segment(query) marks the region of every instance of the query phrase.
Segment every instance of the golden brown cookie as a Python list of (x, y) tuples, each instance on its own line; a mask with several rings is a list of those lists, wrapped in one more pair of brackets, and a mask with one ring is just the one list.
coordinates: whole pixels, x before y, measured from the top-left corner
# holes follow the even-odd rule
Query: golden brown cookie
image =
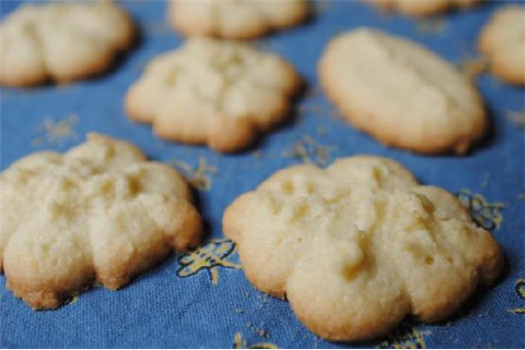
[(173, 27), (187, 36), (207, 36), (234, 39), (250, 39), (262, 36), (271, 31), (282, 29), (296, 25), (304, 21), (309, 13), (308, 3), (304, 0), (281, 0), (277, 1), (257, 0), (201, 0), (197, 1), (177, 0), (171, 0), (169, 8), (169, 20)]
[(329, 43), (319, 63), (318, 68), (321, 83), (329, 98), (353, 126), (371, 135), (386, 145), (428, 154), (442, 153), (451, 151), (460, 154), (466, 153), (470, 146), (482, 137), (485, 131), (487, 122), (482, 100), (476, 88), (468, 78), (462, 74), (451, 64), (420, 45), (405, 39), (376, 30), (367, 28), (359, 28), (337, 36)]
[(127, 13), (110, 1), (91, 1), (93, 2), (54, 3), (22, 6), (9, 15), (0, 26), (0, 84), (6, 86), (21, 87), (39, 85), (50, 79), (61, 83), (77, 80), (104, 72), (114, 63), (117, 53), (128, 48), (132, 44), (135, 34), (133, 23)]
[(509, 5), (498, 10), (484, 27), (479, 39), (478, 45), (481, 52), (485, 54), (488, 59), (492, 73), (508, 83), (525, 86), (525, 6)]
[(419, 185), (409, 170), (390, 159), (368, 156), (356, 156), (338, 160), (325, 170), (311, 165), (294, 166), (278, 172), (265, 181), (255, 190), (239, 197), (227, 209), (223, 218), (223, 232), (238, 245), (240, 258), (245, 275), (255, 287), (274, 296), (287, 298), (294, 312), (304, 325), (317, 335), (332, 341), (353, 341), (369, 339), (385, 334), (394, 328), (408, 315), (413, 315), (425, 322), (435, 322), (446, 318), (457, 310), (480, 284), (491, 284), (500, 273), (503, 259), (499, 245), (488, 232), (474, 224), (468, 212), (452, 194), (438, 187)]
[(13, 164), (0, 175), (0, 255), (0, 270), (6, 274), (8, 288), (35, 309), (46, 309), (59, 307), (66, 297), (78, 293), (96, 281), (111, 289), (116, 289), (124, 285), (135, 275), (146, 270), (164, 258), (173, 250), (182, 251), (199, 243), (201, 231), (201, 218), (192, 203), (189, 189), (184, 179), (173, 169), (160, 163), (147, 161), (141, 151), (128, 143), (97, 134), (90, 134), (87, 141), (64, 154), (41, 152), (30, 155)]
[(162, 138), (192, 144), (203, 144), (222, 152), (238, 151), (252, 143), (259, 133), (266, 131), (287, 117), (293, 95), (297, 92), (300, 86), (300, 78), (293, 66), (276, 55), (263, 52), (247, 44), (230, 41), (222, 41), (211, 39), (198, 38), (188, 40), (183, 47), (156, 58), (149, 64), (141, 78), (129, 89), (125, 101), (125, 109), (133, 121), (152, 123), (155, 134)]

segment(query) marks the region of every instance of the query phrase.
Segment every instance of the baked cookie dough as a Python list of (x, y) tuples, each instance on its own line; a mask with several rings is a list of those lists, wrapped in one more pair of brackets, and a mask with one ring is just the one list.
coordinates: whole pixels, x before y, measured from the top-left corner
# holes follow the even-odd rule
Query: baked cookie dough
[(366, 0), (369, 1), (375, 6), (381, 9), (395, 11), (406, 15), (415, 16), (429, 16), (439, 14), (455, 8), (461, 8), (459, 9), (469, 8), (473, 6), (481, 0)]
[(455, 312), (480, 284), (491, 284), (500, 273), (503, 261), (500, 247), (490, 233), (475, 225), (467, 211), (453, 195), (438, 187), (419, 185), (408, 170), (393, 160), (368, 156), (357, 156), (338, 160), (325, 170), (311, 165), (294, 166), (274, 174), (254, 191), (240, 196), (226, 210), (223, 220), (224, 234), (236, 242), (245, 276), (257, 288), (276, 297), (286, 297), (298, 318), (315, 334), (332, 341), (353, 341), (369, 339), (385, 334), (395, 327), (408, 315), (413, 315), (425, 322), (440, 321)]
[(358, 129), (370, 134), (386, 145), (428, 154), (442, 153), (451, 151), (461, 154), (465, 153), (474, 142), (481, 138), (485, 131), (487, 123), (482, 99), (471, 81), (449, 63), (423, 47), (408, 40), (373, 29), (361, 28), (340, 35), (330, 42), (321, 59), (318, 67), (321, 83), (330, 100), (336, 105), (346, 119)]
[(484, 27), (479, 39), (479, 47), (481, 52), (485, 54), (488, 59), (492, 73), (508, 83), (525, 86), (525, 6), (512, 5), (508, 5), (496, 11), (496, 12), (486, 26)]
[(50, 80), (64, 83), (99, 74), (105, 71), (114, 63), (117, 53), (128, 48), (134, 40), (134, 25), (126, 12), (110, 1), (91, 1), (87, 2), (56, 3), (23, 5), (10, 14), (0, 26), (0, 84), (5, 86), (22, 87), (38, 85)]
[(125, 285), (131, 277), (146, 270), (167, 256), (172, 250), (181, 251), (197, 244), (201, 233), (201, 219), (191, 200), (190, 191), (184, 179), (173, 169), (160, 163), (146, 161), (142, 152), (128, 143), (97, 134), (90, 134), (86, 142), (63, 154), (42, 152), (30, 155), (13, 164), (0, 175), (0, 271), (5, 273), (8, 287), (34, 309), (47, 309), (59, 307), (64, 299), (88, 287), (96, 281), (113, 290)]
[(201, 0), (197, 1), (177, 0), (171, 0), (169, 8), (169, 20), (173, 27), (187, 36), (207, 36), (234, 39), (249, 39), (262, 36), (273, 30), (278, 30), (296, 25), (304, 21), (309, 13), (309, 6), (305, 0), (281, 0), (277, 1), (257, 0)]
[(192, 144), (204, 144), (218, 151), (225, 152), (238, 151), (253, 142), (259, 132), (266, 131), (288, 115), (292, 97), (300, 87), (300, 78), (293, 66), (274, 54), (264, 53), (247, 44), (242, 43), (202, 38), (189, 39), (183, 47), (156, 58), (149, 64), (140, 80), (131, 87), (125, 99), (125, 108), (132, 121), (152, 123), (154, 131), (161, 138)]

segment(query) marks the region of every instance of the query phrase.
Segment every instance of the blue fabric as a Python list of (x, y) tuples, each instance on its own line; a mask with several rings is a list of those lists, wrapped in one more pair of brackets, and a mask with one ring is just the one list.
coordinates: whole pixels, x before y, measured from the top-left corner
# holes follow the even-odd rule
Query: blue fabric
[[(385, 147), (342, 121), (317, 87), (316, 62), (329, 39), (339, 32), (366, 24), (414, 39), (456, 63), (477, 56), (475, 42), (481, 26), (502, 2), (491, 2), (471, 10), (424, 21), (380, 13), (359, 2), (338, 1), (318, 3), (316, 16), (310, 23), (257, 41), (262, 47), (279, 53), (295, 64), (311, 88), (299, 101), (293, 120), (265, 137), (253, 149), (234, 155), (221, 155), (204, 148), (165, 142), (154, 137), (149, 126), (130, 123), (123, 112), (122, 101), (127, 89), (139, 76), (146, 63), (158, 54), (179, 46), (183, 39), (165, 24), (165, 3), (161, 1), (122, 2), (142, 28), (142, 41), (113, 71), (101, 77), (64, 86), (48, 86), (25, 90), (1, 89), (1, 169), (29, 153), (45, 149), (63, 151), (83, 140), (86, 133), (95, 131), (126, 139), (140, 147), (153, 159), (170, 163), (193, 179), (202, 213), (208, 224), (207, 236), (199, 251), (183, 256), (174, 256), (148, 273), (141, 275), (120, 291), (114, 292), (98, 287), (81, 294), (77, 299), (55, 311), (35, 312), (5, 289), (5, 277), (0, 275), (0, 345), (4, 348), (33, 347), (302, 347), (500, 347), (525, 348), (524, 195), (524, 139), (523, 122), (516, 121), (525, 108), (524, 90), (508, 86), (488, 74), (481, 75), (477, 81), (492, 121), (491, 135), (467, 157), (444, 156), (427, 157)], [(393, 335), (365, 344), (336, 344), (319, 339), (303, 327), (285, 302), (268, 297), (254, 289), (243, 276), (234, 247), (222, 237), (221, 220), (224, 209), (237, 196), (253, 188), (278, 169), (307, 160), (323, 165), (337, 157), (350, 156), (360, 152), (392, 157), (410, 168), (423, 183), (436, 185), (458, 194), (480, 224), (491, 230), (505, 252), (507, 267), (495, 287), (479, 289), (457, 314), (441, 324), (427, 325), (408, 319)], [(18, 6), (19, 2), (1, 2), (2, 17)]]

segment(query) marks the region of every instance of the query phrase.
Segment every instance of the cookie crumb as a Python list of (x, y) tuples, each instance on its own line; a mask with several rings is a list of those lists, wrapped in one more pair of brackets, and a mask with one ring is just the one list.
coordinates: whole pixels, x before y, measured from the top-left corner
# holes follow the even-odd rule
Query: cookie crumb
[(330, 161), (330, 147), (320, 145), (315, 139), (310, 136), (306, 135), (301, 140), (294, 143), (291, 148), (282, 152), (282, 158), (288, 158), (301, 159), (305, 163), (315, 164), (319, 166), (323, 166), (327, 165)]
[(263, 338), (267, 338), (269, 337), (269, 333), (264, 329), (260, 329), (258, 330), (257, 331), (258, 335), (262, 337)]
[(442, 17), (435, 18), (428, 18), (417, 20), (415, 29), (417, 33), (428, 36), (439, 36), (443, 34), (447, 31), (449, 26), (446, 18)]
[(505, 114), (506, 114), (507, 119), (508, 119), (513, 122), (520, 127), (520, 128), (525, 129), (525, 110), (521, 111), (518, 111), (506, 110)]
[(269, 337), (269, 334), (267, 330), (261, 327), (261, 328), (256, 327), (252, 322), (247, 322), (246, 325), (248, 328), (258, 334), (261, 338), (265, 338), (265, 339)]
[(327, 131), (325, 127), (323, 126), (318, 126), (317, 129), (317, 134), (320, 136), (325, 136), (327, 133)]
[(482, 189), (486, 189), (488, 187), (490, 178), (490, 174), (486, 173), (484, 175), (483, 183), (482, 181), (481, 187)]
[(207, 159), (203, 157), (199, 157), (198, 164), (196, 168), (191, 167), (189, 164), (183, 161), (173, 160), (168, 163), (177, 170), (181, 171), (187, 179), (189, 184), (194, 188), (198, 190), (203, 190), (208, 191), (211, 187), (211, 176), (217, 174), (217, 167), (209, 165), (208, 166)]

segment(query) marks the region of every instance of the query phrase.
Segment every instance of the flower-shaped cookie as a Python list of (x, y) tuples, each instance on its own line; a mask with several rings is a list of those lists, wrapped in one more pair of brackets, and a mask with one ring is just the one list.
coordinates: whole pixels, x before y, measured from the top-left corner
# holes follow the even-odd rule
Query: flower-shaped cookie
[(83, 3), (56, 3), (40, 5), (28, 5), (22, 6), (7, 17), (0, 27), (0, 84), (7, 86), (29, 86), (41, 84), (49, 79), (60, 82), (67, 82), (102, 73), (112, 65), (118, 52), (129, 47), (134, 39), (134, 27), (128, 15), (110, 1), (96, 1)]
[(485, 26), (479, 39), (479, 48), (488, 58), (491, 70), (494, 74), (509, 83), (524, 86), (525, 84), (525, 6), (519, 6), (514, 5), (503, 7), (495, 13), (489, 23)]
[(330, 340), (343, 341), (363, 340), (384, 334), (397, 325), (405, 316), (412, 314), (427, 322), (437, 321), (455, 312), (478, 285), (493, 282), (498, 275), (502, 265), (502, 254), (498, 244), (488, 232), (474, 225), (468, 213), (454, 196), (442, 189), (430, 186), (420, 186), (409, 171), (396, 162), (384, 158), (357, 156), (339, 160), (325, 170), (309, 165), (295, 166), (279, 172), (266, 181), (255, 191), (242, 195), (227, 209), (223, 221), (225, 234), (238, 244), (241, 263), (247, 277), (258, 289), (278, 297), (286, 296), (299, 319), (316, 334)]
[(132, 276), (147, 269), (165, 257), (173, 250), (181, 251), (198, 243), (201, 229), (200, 216), (192, 204), (189, 189), (183, 178), (173, 169), (159, 163), (146, 161), (142, 152), (130, 144), (97, 134), (90, 134), (87, 142), (62, 155), (51, 152), (42, 152), (25, 157), (9, 167), (0, 177), (0, 271), (5, 271), (8, 288), (35, 309), (58, 307), (68, 295), (75, 294), (96, 280), (108, 288), (116, 289), (127, 283)]
[(161, 138), (193, 144), (206, 144), (216, 150), (226, 152), (238, 150), (250, 144), (259, 132), (268, 130), (287, 116), (293, 94), (297, 91), (300, 85), (300, 78), (291, 65), (274, 54), (264, 53), (246, 44), (200, 38), (189, 40), (183, 47), (153, 60), (146, 69), (142, 78), (130, 88), (126, 97), (125, 108), (131, 119), (135, 121), (152, 123), (155, 133)]
[(454, 8), (470, 8), (481, 0), (371, 0), (372, 4), (380, 8), (397, 11), (406, 15), (417, 16), (429, 16), (441, 13)]
[(257, 0), (201, 0), (197, 1), (177, 0), (172, 0), (169, 9), (169, 22), (186, 36), (208, 36), (235, 39), (249, 39), (264, 35), (273, 30), (294, 26), (305, 20), (309, 13), (309, 6), (305, 0), (281, 0), (277, 1)]

